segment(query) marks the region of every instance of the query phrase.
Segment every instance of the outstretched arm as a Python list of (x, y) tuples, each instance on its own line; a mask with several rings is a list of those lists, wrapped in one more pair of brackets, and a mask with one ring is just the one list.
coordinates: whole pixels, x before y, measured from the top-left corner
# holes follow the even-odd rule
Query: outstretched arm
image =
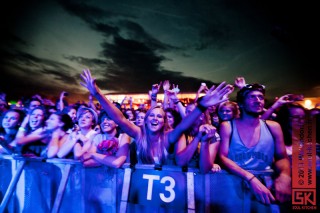
[(290, 103), (295, 102), (293, 100), (289, 99), (290, 94), (285, 94), (287, 95), (282, 96), (274, 102), (272, 106), (269, 108), (262, 114), (261, 119), (262, 119), (266, 120), (270, 118), (272, 114), (273, 113), (279, 108), (283, 105), (287, 103)]
[(94, 96), (100, 103), (103, 109), (107, 111), (109, 116), (113, 120), (118, 124), (120, 128), (130, 136), (134, 138), (138, 138), (141, 132), (140, 127), (137, 126), (131, 122), (127, 119), (125, 117), (121, 111), (112, 103), (104, 96), (99, 88), (96, 84), (96, 79), (91, 76), (91, 73), (89, 69), (85, 69), (81, 75), (83, 82), (80, 82), (81, 85), (89, 90), (90, 94)]
[(201, 92), (204, 92), (205, 93), (209, 90), (205, 83), (201, 83), (201, 84), (196, 94), (196, 96), (194, 102), (198, 102), (197, 101), (199, 97)]
[(233, 87), (231, 85), (227, 85), (224, 81), (221, 84), (217, 86), (218, 87), (213, 86), (208, 90), (207, 94), (200, 99), (199, 99), (197, 107), (181, 121), (173, 131), (169, 132), (168, 139), (169, 139), (169, 143), (175, 143), (180, 137), (198, 118), (206, 109), (207, 107), (215, 105), (228, 100), (228, 95), (233, 91)]
[(151, 107), (156, 106), (157, 104), (157, 96), (159, 92), (162, 82), (158, 83), (160, 84), (153, 84), (152, 86), (152, 90), (149, 91), (149, 94), (151, 102)]

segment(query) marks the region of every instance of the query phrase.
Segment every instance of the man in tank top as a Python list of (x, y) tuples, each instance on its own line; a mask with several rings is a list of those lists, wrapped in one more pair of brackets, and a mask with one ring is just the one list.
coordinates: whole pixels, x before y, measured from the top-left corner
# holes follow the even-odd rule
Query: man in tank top
[[(239, 117), (221, 124), (220, 131), (221, 141), (219, 153), (223, 168), (233, 174), (225, 180), (225, 184), (230, 186), (227, 190), (224, 187), (224, 191), (230, 191), (225, 193), (229, 202), (224, 200), (223, 204), (227, 208), (223, 211), (226, 212), (229, 206), (231, 212), (238, 208), (247, 209), (242, 212), (250, 212), (254, 211), (261, 212), (266, 212), (271, 211), (270, 204), (277, 202), (283, 203), (291, 199), (291, 175), (290, 164), (286, 153), (283, 136), (280, 125), (273, 121), (265, 121), (260, 119), (264, 106), (265, 102), (264, 98), (265, 92), (264, 86), (259, 84), (249, 84), (240, 89), (237, 95), (237, 101), (241, 112)], [(255, 174), (269, 169), (274, 169), (275, 173), (273, 174), (274, 178), (273, 184), (267, 186), (265, 179), (260, 176)]]

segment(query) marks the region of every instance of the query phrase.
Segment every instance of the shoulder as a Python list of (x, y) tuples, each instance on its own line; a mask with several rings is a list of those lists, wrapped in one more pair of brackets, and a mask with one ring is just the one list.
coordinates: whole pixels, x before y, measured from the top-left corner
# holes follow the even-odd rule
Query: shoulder
[(278, 122), (270, 120), (265, 120), (265, 122), (268, 126), (270, 129), (276, 129), (280, 128), (280, 126)]
[(265, 122), (268, 128), (273, 136), (280, 136), (282, 135), (282, 131), (281, 126), (277, 122), (269, 120), (266, 120)]
[(220, 131), (227, 131), (227, 130), (231, 131), (232, 127), (232, 121), (222, 121), (224, 122), (220, 123)]

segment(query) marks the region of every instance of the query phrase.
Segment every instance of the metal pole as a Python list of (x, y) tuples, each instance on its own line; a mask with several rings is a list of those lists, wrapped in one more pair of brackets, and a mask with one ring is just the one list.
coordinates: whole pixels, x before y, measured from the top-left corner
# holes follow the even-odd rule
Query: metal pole
[(23, 170), (26, 163), (25, 161), (21, 161), (19, 164), (15, 174), (14, 175), (10, 182), (9, 186), (7, 190), (0, 206), (0, 213), (2, 213), (4, 212), (7, 205), (16, 187), (18, 181), (19, 181), (22, 171)]

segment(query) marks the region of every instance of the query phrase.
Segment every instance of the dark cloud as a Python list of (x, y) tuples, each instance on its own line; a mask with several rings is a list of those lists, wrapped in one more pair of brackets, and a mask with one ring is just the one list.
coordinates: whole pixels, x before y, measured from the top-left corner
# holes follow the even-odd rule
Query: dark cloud
[(123, 20), (119, 22), (120, 26), (123, 26), (127, 32), (130, 39), (135, 40), (139, 42), (145, 43), (150, 49), (157, 51), (161, 51), (178, 50), (179, 48), (172, 45), (166, 44), (153, 37), (145, 31), (145, 29), (140, 25), (139, 24), (132, 21), (127, 20)]
[[(201, 82), (206, 82), (210, 86), (213, 82), (184, 75), (182, 70), (170, 70), (162, 66), (166, 61), (172, 61), (175, 67), (180, 67), (174, 62), (173, 54), (192, 59), (195, 55), (193, 50), (203, 53), (209, 49), (215, 49), (226, 55), (225, 50), (231, 51), (230, 58), (242, 53), (233, 45), (243, 42), (243, 47), (253, 48), (250, 43), (256, 36), (276, 40), (286, 48), (297, 65), (295, 73), (287, 73), (300, 81), (294, 82), (302, 93), (308, 94), (307, 86), (316, 92), (319, 81), (315, 77), (318, 71), (317, 67), (317, 47), (319, 34), (317, 31), (318, 13), (314, 13), (313, 5), (295, 3), (288, 0), (282, 1), (271, 0), (255, 1), (249, 0), (240, 2), (235, 0), (223, 1), (208, 0), (192, 1), (138, 1), (133, 3), (112, 1), (106, 1), (110, 5), (97, 6), (95, 1), (60, 0), (54, 1), (39, 1), (35, 0), (25, 1), (12, 0), (4, 9), (9, 13), (0, 15), (3, 32), (0, 36), (1, 40), (0, 62), (1, 76), (1, 90), (5, 89), (11, 94), (32, 94), (36, 93), (59, 94), (62, 89), (69, 89), (78, 94), (82, 93), (78, 85), (80, 71), (67, 64), (71, 63), (90, 68), (98, 80), (98, 85), (105, 89), (124, 93), (137, 92), (146, 92), (150, 89), (152, 84), (169, 79), (173, 84), (178, 84), (183, 92), (193, 92), (197, 90)], [(59, 62), (31, 54), (26, 50), (43, 49), (48, 50), (50, 45), (38, 48), (36, 44), (28, 44), (34, 34), (28, 34), (30, 40), (22, 35), (16, 35), (20, 28), (28, 28), (23, 21), (40, 10), (50, 10), (49, 4), (43, 2), (53, 2), (57, 3), (74, 18), (82, 20), (93, 31), (102, 35), (100, 56), (90, 56), (80, 53), (76, 55), (60, 53), (64, 60)], [(155, 30), (140, 20), (148, 16), (157, 25), (162, 25)], [(165, 35), (159, 36), (155, 33), (161, 29), (167, 29), (166, 24), (176, 31), (161, 32)], [(259, 79), (259, 69), (256, 73), (248, 72), (249, 78)], [(160, 39), (168, 38), (173, 33), (175, 37), (165, 41)], [(271, 87), (278, 90), (283, 85)], [(216, 61), (221, 59), (221, 64), (225, 58), (219, 57)], [(275, 72), (274, 77), (279, 78)], [(42, 33), (40, 28), (37, 33)], [(250, 63), (255, 63), (253, 58)], [(38, 38), (43, 38), (38, 34)]]
[[(36, 93), (49, 96), (59, 95), (60, 92), (67, 89), (71, 89), (79, 87), (78, 83), (79, 75), (75, 76), (71, 74), (74, 69), (68, 65), (51, 60), (39, 58), (27, 53), (21, 52), (11, 52), (1, 51), (1, 63), (0, 68), (2, 71), (0, 80), (1, 90), (5, 91), (10, 96), (15, 96), (16, 99), (20, 96), (30, 96)], [(79, 93), (79, 90), (74, 92)]]
[[(203, 80), (185, 76), (180, 72), (171, 71), (162, 69), (161, 64), (164, 60), (171, 60), (160, 54), (161, 52), (176, 51), (180, 48), (162, 42), (150, 35), (141, 25), (122, 16), (119, 21), (112, 20), (112, 23), (108, 23), (108, 20), (102, 22), (103, 14), (108, 14), (109, 17), (121, 16), (118, 14), (109, 14), (107, 11), (83, 4), (70, 3), (63, 3), (64, 7), (70, 12), (82, 19), (86, 21), (91, 28), (108, 38), (114, 38), (109, 42), (105, 42), (100, 45), (103, 47), (102, 55), (106, 60), (105, 64), (103, 61), (95, 59), (85, 59), (82, 57), (68, 57), (68, 59), (79, 62), (81, 64), (90, 67), (96, 72), (98, 72), (103, 76), (96, 81), (102, 88), (119, 92), (146, 92), (150, 89), (152, 84), (169, 79), (182, 87), (186, 88), (185, 92), (195, 91)], [(104, 74), (103, 72), (105, 65), (107, 65)], [(120, 36), (124, 34), (127, 38)]]
[(124, 39), (124, 38), (118, 37), (114, 38), (114, 43), (103, 43), (104, 50), (102, 54), (113, 62), (109, 64), (105, 74), (105, 78), (98, 81), (104, 89), (110, 89), (121, 92), (132, 92), (132, 91), (144, 93), (150, 89), (152, 84), (157, 83), (161, 81), (168, 80), (175, 84), (179, 84), (184, 92), (193, 92), (197, 90), (201, 82), (207, 82), (209, 86), (212, 82), (186, 76), (179, 72), (164, 70), (160, 65), (163, 60), (166, 60), (164, 56), (158, 55), (154, 49), (154, 47), (150, 48), (144, 43), (133, 40)]
[(86, 67), (94, 68), (98, 68), (105, 69), (110, 62), (108, 62), (108, 59), (103, 60), (99, 59), (90, 59), (82, 57), (72, 56), (65, 56), (64, 58), (70, 61), (75, 62)]

